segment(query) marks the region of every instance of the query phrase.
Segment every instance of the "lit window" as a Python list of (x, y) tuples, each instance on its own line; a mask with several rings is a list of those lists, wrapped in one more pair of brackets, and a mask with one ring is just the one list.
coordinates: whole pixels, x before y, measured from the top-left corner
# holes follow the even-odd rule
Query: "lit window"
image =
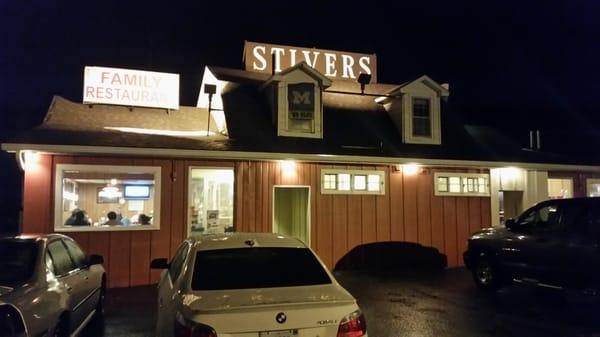
[(437, 183), (438, 181), (437, 190), (441, 192), (448, 192), (448, 177), (438, 177), (437, 181)]
[(326, 174), (324, 175), (323, 176), (323, 188), (327, 190), (335, 190), (336, 188), (336, 174)]
[(350, 191), (351, 187), (351, 175), (346, 173), (342, 173), (338, 174), (338, 190), (343, 191)]
[(195, 167), (191, 167), (189, 173), (188, 190), (189, 188), (188, 211), (188, 234), (203, 233), (211, 234), (229, 232), (233, 231), (234, 197), (234, 174), (233, 169), (228, 168), (216, 169), (208, 169)]
[(489, 188), (488, 184), (489, 180), (489, 174), (467, 173), (458, 173), (436, 172), (434, 176), (435, 187), (434, 194), (440, 196), (447, 195), (470, 196), (489, 196)]
[(449, 177), (449, 191), (452, 193), (460, 193), (461, 191), (460, 177)]
[(161, 167), (139, 166), (57, 164), (55, 174), (55, 187), (54, 230), (58, 232), (78, 231), (156, 230), (160, 228), (160, 193)]
[(385, 172), (383, 171), (355, 170), (323, 169), (321, 171), (321, 194), (374, 194), (379, 195), (385, 193)]
[(353, 176), (354, 182), (354, 190), (366, 190), (366, 178), (368, 178), (364, 175), (355, 175)]
[(431, 127), (430, 104), (430, 100), (425, 98), (413, 98), (413, 136), (422, 137), (431, 137)]
[(569, 178), (549, 178), (548, 181), (548, 190), (550, 199), (554, 199), (571, 198), (573, 195), (573, 180)]
[(368, 191), (380, 191), (380, 176), (378, 175), (368, 175)]

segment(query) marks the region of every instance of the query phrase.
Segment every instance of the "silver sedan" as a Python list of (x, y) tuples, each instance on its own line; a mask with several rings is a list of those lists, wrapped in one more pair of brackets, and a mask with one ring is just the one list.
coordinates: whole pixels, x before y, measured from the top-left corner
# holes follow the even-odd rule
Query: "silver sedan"
[[(102, 257), (96, 255), (86, 256), (76, 242), (64, 235), (51, 234), (49, 235), (26, 235), (0, 238), (0, 303), (5, 302), (4, 308), (8, 309), (7, 303), (17, 311), (24, 324), (25, 334), (29, 336), (70, 336), (77, 335), (93, 317), (95, 313), (102, 314), (106, 285), (106, 277), (102, 262)], [(0, 319), (0, 325), (5, 324), (17, 325), (14, 321), (17, 316), (15, 312), (6, 310), (9, 314), (3, 315)], [(8, 323), (1, 321), (7, 319), (14, 320)]]

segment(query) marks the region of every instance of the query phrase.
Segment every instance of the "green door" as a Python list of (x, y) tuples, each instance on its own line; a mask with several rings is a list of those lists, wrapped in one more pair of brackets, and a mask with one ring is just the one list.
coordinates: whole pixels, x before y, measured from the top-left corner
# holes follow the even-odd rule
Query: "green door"
[(280, 187), (274, 186), (274, 199), (273, 232), (297, 238), (309, 245), (310, 232), (309, 209), (309, 187)]

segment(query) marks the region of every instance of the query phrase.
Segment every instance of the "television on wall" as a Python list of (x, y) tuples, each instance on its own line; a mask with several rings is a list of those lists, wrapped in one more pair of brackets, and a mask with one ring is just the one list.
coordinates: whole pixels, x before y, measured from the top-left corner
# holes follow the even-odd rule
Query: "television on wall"
[(129, 200), (142, 200), (149, 199), (150, 197), (150, 190), (151, 186), (149, 185), (124, 185), (124, 199)]

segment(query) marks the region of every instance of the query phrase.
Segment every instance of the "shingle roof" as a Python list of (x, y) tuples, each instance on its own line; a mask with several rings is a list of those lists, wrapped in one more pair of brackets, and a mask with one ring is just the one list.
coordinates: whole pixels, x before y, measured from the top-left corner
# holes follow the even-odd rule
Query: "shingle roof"
[[(134, 108), (100, 105), (88, 106), (55, 97), (44, 121), (41, 125), (12, 139), (9, 143), (46, 144), (208, 150), (347, 155), (410, 158), (565, 164), (599, 164), (600, 160), (592, 158), (573, 158), (569, 156), (524, 150), (518, 144), (490, 127), (464, 125), (449, 112), (442, 108), (442, 145), (404, 144), (401, 135), (382, 105), (375, 103), (373, 95), (383, 95), (395, 90), (399, 85), (379, 84), (368, 85), (365, 90), (368, 95), (360, 95), (360, 84), (351, 82), (334, 81), (323, 95), (324, 138), (320, 139), (278, 137), (271, 116), (271, 112), (267, 97), (262, 90), (262, 85), (271, 76), (232, 69), (209, 67), (218, 79), (230, 82), (223, 94), (223, 101), (229, 137), (222, 136), (204, 137), (189, 137), (125, 133), (105, 128), (108, 126), (187, 131), (186, 130), (206, 129), (207, 110), (184, 106), (174, 112), (161, 109)], [(216, 131), (212, 122), (211, 131)]]

